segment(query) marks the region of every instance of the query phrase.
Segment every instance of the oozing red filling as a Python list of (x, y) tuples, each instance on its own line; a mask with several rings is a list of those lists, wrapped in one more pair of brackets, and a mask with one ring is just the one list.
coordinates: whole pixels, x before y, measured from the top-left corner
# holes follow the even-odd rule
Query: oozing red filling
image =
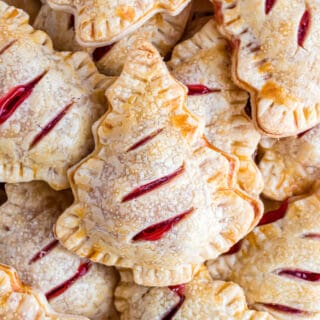
[(192, 96), (195, 95), (202, 95), (211, 93), (215, 92), (219, 92), (221, 90), (215, 89), (211, 89), (206, 86), (199, 84), (194, 84), (192, 85), (187, 85), (188, 91), (188, 95)]
[(288, 199), (284, 201), (278, 209), (271, 211), (265, 213), (259, 223), (258, 226), (260, 226), (272, 223), (284, 217), (288, 208), (289, 200), (290, 199)]
[(278, 275), (285, 276), (293, 277), (298, 278), (303, 280), (312, 282), (316, 282), (320, 281), (320, 273), (311, 272), (309, 271), (305, 271), (296, 269), (283, 269), (279, 271), (278, 270)]
[(279, 304), (267, 303), (258, 303), (261, 305), (270, 309), (280, 312), (294, 314), (305, 314), (308, 312), (298, 309), (283, 305)]
[(311, 128), (303, 132), (301, 132), (301, 133), (297, 135), (298, 139), (300, 139), (301, 138), (311, 130), (314, 128)]
[(43, 78), (44, 74), (42, 74), (33, 80), (29, 83), (28, 84), (20, 85), (12, 89), (5, 95), (0, 98), (0, 124), (4, 123), (15, 111), (31, 94), (34, 88), (39, 81)]
[(156, 241), (160, 239), (176, 225), (188, 215), (194, 211), (194, 209), (192, 208), (176, 216), (165, 221), (163, 221), (157, 224), (155, 224), (143, 230), (137, 234), (131, 239), (134, 241)]
[(0, 54), (2, 54), (12, 46), (16, 41), (17, 40), (14, 40), (10, 42), (0, 50)]
[(55, 240), (53, 241), (43, 248), (37, 253), (33, 256), (33, 257), (29, 262), (29, 264), (31, 264), (43, 258), (44, 257), (59, 244), (59, 241), (57, 240)]
[(164, 130), (162, 129), (160, 129), (152, 133), (148, 136), (142, 139), (136, 143), (128, 149), (128, 152), (136, 149), (140, 147), (148, 142), (154, 138), (160, 133)]
[(169, 289), (176, 293), (179, 297), (180, 298), (178, 303), (165, 314), (162, 318), (162, 320), (171, 320), (181, 307), (185, 299), (185, 286), (183, 283), (182, 285), (174, 286), (169, 287)]
[(46, 292), (46, 297), (49, 301), (50, 300), (59, 296), (65, 292), (67, 290), (78, 280), (82, 277), (86, 275), (90, 269), (92, 265), (90, 261), (84, 263), (79, 266), (77, 271), (72, 277), (56, 287), (51, 290), (47, 293)]
[(29, 148), (29, 150), (31, 149), (41, 141), (58, 123), (66, 114), (73, 104), (73, 102), (69, 103), (64, 109), (60, 111), (60, 113), (47, 124), (35, 137), (32, 142)]
[(132, 200), (141, 196), (169, 182), (179, 175), (183, 173), (184, 169), (184, 166), (181, 166), (180, 168), (171, 174), (168, 175), (153, 181), (137, 188), (124, 197), (123, 196), (122, 202), (126, 202)]
[(225, 253), (223, 254), (225, 255), (229, 255), (237, 253), (239, 251), (240, 251), (242, 243), (242, 240), (240, 240)]
[(297, 36), (299, 46), (303, 46), (303, 45), (309, 29), (310, 21), (311, 16), (309, 11), (307, 10), (306, 10), (303, 15), (300, 21), (298, 32), (298, 38)]
[(102, 57), (108, 53), (112, 48), (114, 44), (113, 44), (106, 46), (97, 48), (93, 51), (92, 56), (94, 61), (96, 62), (102, 59)]
[(269, 14), (269, 13), (272, 9), (276, 1), (277, 0), (266, 0), (265, 7), (265, 13), (268, 14)]
[(303, 238), (308, 238), (313, 239), (320, 240), (320, 234), (314, 233), (311, 233), (303, 235)]

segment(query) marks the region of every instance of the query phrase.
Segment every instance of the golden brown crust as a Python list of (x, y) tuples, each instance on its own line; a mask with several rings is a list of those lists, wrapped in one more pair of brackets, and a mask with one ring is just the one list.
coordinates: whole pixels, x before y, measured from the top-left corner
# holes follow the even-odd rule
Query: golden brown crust
[[(171, 76), (156, 49), (148, 42), (138, 41), (130, 52), (128, 60), (120, 77), (107, 91), (107, 96), (111, 106), (110, 110), (94, 127), (96, 146), (95, 151), (72, 170), (70, 177), (76, 201), (58, 220), (55, 231), (62, 244), (79, 255), (107, 265), (132, 268), (135, 281), (139, 284), (165, 286), (190, 281), (201, 263), (210, 257), (215, 257), (225, 251), (250, 230), (258, 222), (261, 212), (261, 204), (235, 188), (237, 165), (237, 159), (208, 144), (203, 138), (203, 123), (186, 109), (186, 88)], [(175, 223), (153, 241), (143, 240), (136, 241), (135, 237), (143, 230), (157, 224), (163, 229), (172, 218)]]
[[(88, 154), (93, 146), (91, 126), (105, 110), (101, 103), (102, 95), (108, 84), (108, 78), (98, 73), (94, 65), (87, 54), (78, 52), (73, 54), (65, 52), (59, 53), (52, 50), (52, 43), (45, 33), (33, 30), (29, 24), (27, 15), (20, 10), (8, 6), (1, 1), (0, 6), (0, 47), (2, 66), (0, 78), (1, 85), (0, 94), (1, 100), (0, 181), (14, 183), (35, 180), (43, 180), (49, 183), (54, 189), (64, 189), (68, 187), (66, 172), (68, 168)], [(21, 84), (27, 92), (16, 99), (11, 96), (12, 92), (16, 92)], [(7, 112), (12, 112), (8, 118), (1, 119)]]
[[(319, 123), (319, 99), (317, 94), (320, 83), (319, 74), (314, 67), (319, 63), (319, 49), (318, 40), (320, 33), (320, 27), (315, 21), (319, 13), (318, 1), (284, 0), (276, 0), (270, 12), (266, 13), (266, 0), (215, 0), (218, 18), (221, 23), (221, 31), (234, 43), (233, 77), (240, 85), (251, 93), (251, 99), (254, 120), (258, 128), (265, 134), (276, 137), (284, 137), (297, 134), (306, 130)], [(298, 41), (303, 31), (303, 43)]]
[(82, 0), (78, 1), (72, 0), (47, 0), (48, 4), (54, 9), (61, 10), (75, 14), (75, 25), (77, 40), (82, 46), (97, 46), (108, 45), (116, 42), (130, 33), (133, 32), (156, 14), (163, 12), (174, 16), (180, 13), (188, 4), (191, 0), (179, 0), (175, 1), (169, 0), (144, 0), (146, 1), (130, 0), (123, 1), (115, 0), (102, 1), (92, 0)]
[(4, 320), (88, 320), (88, 318), (74, 315), (64, 315), (55, 313), (51, 308), (43, 295), (37, 291), (24, 285), (20, 280), (15, 270), (11, 267), (0, 264), (0, 318)]
[(242, 242), (239, 251), (233, 254), (223, 256), (214, 261), (209, 262), (209, 269), (212, 276), (216, 279), (234, 281), (244, 289), (249, 305), (256, 309), (268, 311), (278, 319), (285, 320), (291, 320), (295, 317), (307, 320), (320, 318), (319, 297), (320, 289), (317, 282), (317, 278), (320, 273), (319, 263), (320, 249), (319, 245), (320, 229), (319, 217), (320, 207), (320, 191), (319, 184), (312, 195), (303, 196), (290, 200), (287, 209), (286, 204), (282, 204), (281, 208), (275, 212), (267, 214), (263, 220), (267, 222), (266, 217), (274, 218), (278, 215), (279, 220), (255, 228)]
[(179, 80), (186, 85), (202, 85), (214, 92), (200, 95), (194, 95), (190, 94), (187, 101), (187, 105), (190, 110), (196, 114), (204, 118), (206, 122), (205, 134), (210, 143), (221, 149), (238, 157), (240, 161), (240, 168), (238, 178), (239, 184), (243, 189), (252, 194), (259, 194), (263, 188), (263, 181), (260, 173), (254, 162), (253, 157), (260, 139), (260, 135), (249, 118), (245, 113), (244, 109), (246, 105), (248, 97), (247, 93), (235, 86), (231, 79), (231, 59), (228, 45), (217, 30), (215, 22), (211, 19), (192, 38), (177, 45), (173, 52), (171, 61), (168, 63), (174, 75)]
[(32, 23), (40, 10), (41, 4), (40, 0), (3, 0), (9, 5), (14, 6), (18, 8), (22, 9), (29, 14), (30, 18), (30, 22)]

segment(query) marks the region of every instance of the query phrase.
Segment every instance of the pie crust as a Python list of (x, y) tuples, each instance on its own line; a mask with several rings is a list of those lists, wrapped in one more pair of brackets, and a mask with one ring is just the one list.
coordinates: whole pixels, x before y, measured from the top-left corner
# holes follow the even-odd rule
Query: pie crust
[(39, 11), (41, 6), (41, 4), (40, 0), (3, 0), (9, 5), (14, 6), (18, 8), (22, 9), (29, 14), (31, 23), (33, 22)]

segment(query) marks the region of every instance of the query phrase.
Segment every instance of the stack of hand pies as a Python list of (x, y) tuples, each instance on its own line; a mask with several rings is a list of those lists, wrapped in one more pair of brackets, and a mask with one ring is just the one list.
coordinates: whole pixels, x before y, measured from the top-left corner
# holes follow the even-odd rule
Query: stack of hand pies
[(133, 0), (41, 0), (0, 0), (0, 320), (320, 320), (320, 21), (320, 0)]

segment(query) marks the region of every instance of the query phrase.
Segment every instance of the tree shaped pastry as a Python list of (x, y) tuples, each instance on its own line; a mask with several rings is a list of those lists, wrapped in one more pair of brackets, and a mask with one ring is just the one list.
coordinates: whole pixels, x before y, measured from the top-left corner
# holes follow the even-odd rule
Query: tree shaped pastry
[(60, 192), (54, 191), (42, 182), (33, 182), (18, 184), (7, 184), (6, 188), (8, 199), (0, 208), (0, 252), (1, 262), (15, 268), (24, 283), (38, 290), (44, 294), (55, 311), (86, 316), (93, 320), (104, 320), (111, 319), (114, 314), (113, 303), (113, 292), (117, 278), (114, 269), (92, 263), (87, 260), (81, 259), (63, 248), (53, 236), (52, 228), (58, 216), (72, 201), (72, 197), (69, 191)]
[(275, 319), (267, 313), (248, 310), (242, 289), (234, 283), (221, 281), (214, 281), (211, 279), (207, 269), (202, 267), (191, 282), (169, 287), (145, 287), (134, 284), (131, 273), (126, 271), (121, 271), (121, 280), (115, 292), (115, 303), (117, 308), (121, 314), (121, 320), (191, 320), (195, 319), (228, 320), (270, 320)]
[(40, 10), (41, 4), (40, 0), (3, 0), (8, 4), (22, 9), (28, 13), (30, 17), (30, 21), (32, 22), (35, 18)]
[(231, 59), (228, 44), (218, 32), (215, 22), (211, 19), (206, 25), (191, 38), (177, 45), (174, 51), (169, 65), (177, 79), (184, 83), (188, 88), (189, 94), (187, 102), (187, 106), (191, 111), (205, 119), (206, 123), (205, 134), (210, 143), (226, 152), (236, 155), (240, 161), (240, 168), (238, 178), (240, 186), (250, 193), (259, 194), (263, 188), (263, 183), (261, 175), (253, 159), (254, 154), (260, 139), (260, 135), (256, 130), (244, 110), (248, 99), (247, 93), (235, 86), (231, 79)]
[(203, 137), (203, 124), (185, 108), (186, 88), (172, 77), (155, 48), (146, 41), (137, 41), (130, 53), (122, 74), (106, 93), (112, 108), (93, 129), (96, 133), (96, 147), (94, 152), (73, 169), (70, 178), (76, 202), (58, 219), (55, 231), (62, 244), (79, 255), (104, 264), (133, 269), (134, 281), (143, 285), (166, 286), (190, 281), (202, 262), (210, 257), (214, 258), (226, 250), (238, 239), (242, 238), (259, 220), (261, 207), (259, 203), (234, 187), (238, 160), (211, 146)]
[(95, 66), (86, 53), (59, 53), (53, 51), (50, 39), (43, 32), (34, 30), (28, 24), (28, 16), (22, 11), (0, 2), (0, 54), (1, 58), (0, 87), (0, 181), (14, 183), (35, 180), (44, 180), (56, 189), (63, 189), (69, 186), (66, 174), (67, 169), (85, 156), (91, 151), (93, 144), (91, 126), (105, 110), (101, 102), (101, 94), (107, 86), (107, 78), (97, 73)]
[(137, 29), (156, 14), (163, 12), (174, 16), (180, 13), (188, 4), (191, 0), (145, 0), (141, 1), (135, 0), (127, 0), (123, 1), (117, 0), (109, 0), (101, 1), (95, 0), (91, 1), (83, 0), (48, 0), (47, 2), (54, 10), (60, 10), (71, 13), (75, 15), (75, 29), (77, 40), (82, 46), (96, 46), (112, 44)]
[(209, 270), (214, 278), (234, 281), (244, 289), (249, 305), (256, 309), (268, 311), (277, 319), (285, 320), (302, 319), (307, 320), (320, 318), (319, 298), (320, 294), (319, 282), (320, 278), (320, 245), (319, 241), (320, 235), (320, 186), (310, 195), (284, 201), (279, 208), (265, 213), (258, 227), (245, 238), (229, 255), (225, 255), (210, 263)]
[[(101, 72), (108, 75), (119, 75), (122, 69), (129, 51), (133, 43), (139, 38), (143, 38), (153, 43), (160, 52), (162, 56), (166, 56), (172, 49), (176, 43), (181, 37), (188, 19), (190, 10), (190, 6), (188, 6), (178, 15), (174, 17), (168, 14), (157, 14), (149, 20), (134, 32), (124, 37), (111, 45), (106, 46), (94, 49), (87, 49), (92, 55), (93, 59)], [(33, 27), (46, 31), (52, 39), (54, 45), (57, 50), (76, 50), (83, 49), (77, 42), (75, 38), (74, 25), (74, 19), (72, 14), (53, 10), (47, 5), (42, 6)]]
[(320, 122), (319, 112), (320, 104), (319, 92), (320, 88), (320, 74), (315, 67), (320, 63), (319, 50), (320, 25), (316, 21), (320, 13), (319, 0), (213, 0), (216, 6), (216, 12), (221, 25), (221, 30), (232, 42), (234, 47), (233, 58), (233, 75), (238, 84), (250, 92), (253, 111), (253, 117), (258, 128), (264, 133), (271, 136), (280, 137), (295, 135), (312, 127)]
[(320, 178), (320, 126), (316, 127), (300, 135), (279, 140), (274, 140), (270, 143), (261, 145), (261, 159), (259, 163), (259, 167), (265, 182), (265, 187), (263, 192), (266, 197), (276, 200), (283, 200), (294, 195), (299, 195), (307, 192), (312, 186), (315, 181)]
[(15, 270), (7, 266), (0, 264), (0, 318), (4, 320), (88, 320), (88, 319), (80, 316), (64, 315), (56, 313), (52, 310), (45, 298), (42, 294), (31, 288), (24, 285), (20, 280)]

